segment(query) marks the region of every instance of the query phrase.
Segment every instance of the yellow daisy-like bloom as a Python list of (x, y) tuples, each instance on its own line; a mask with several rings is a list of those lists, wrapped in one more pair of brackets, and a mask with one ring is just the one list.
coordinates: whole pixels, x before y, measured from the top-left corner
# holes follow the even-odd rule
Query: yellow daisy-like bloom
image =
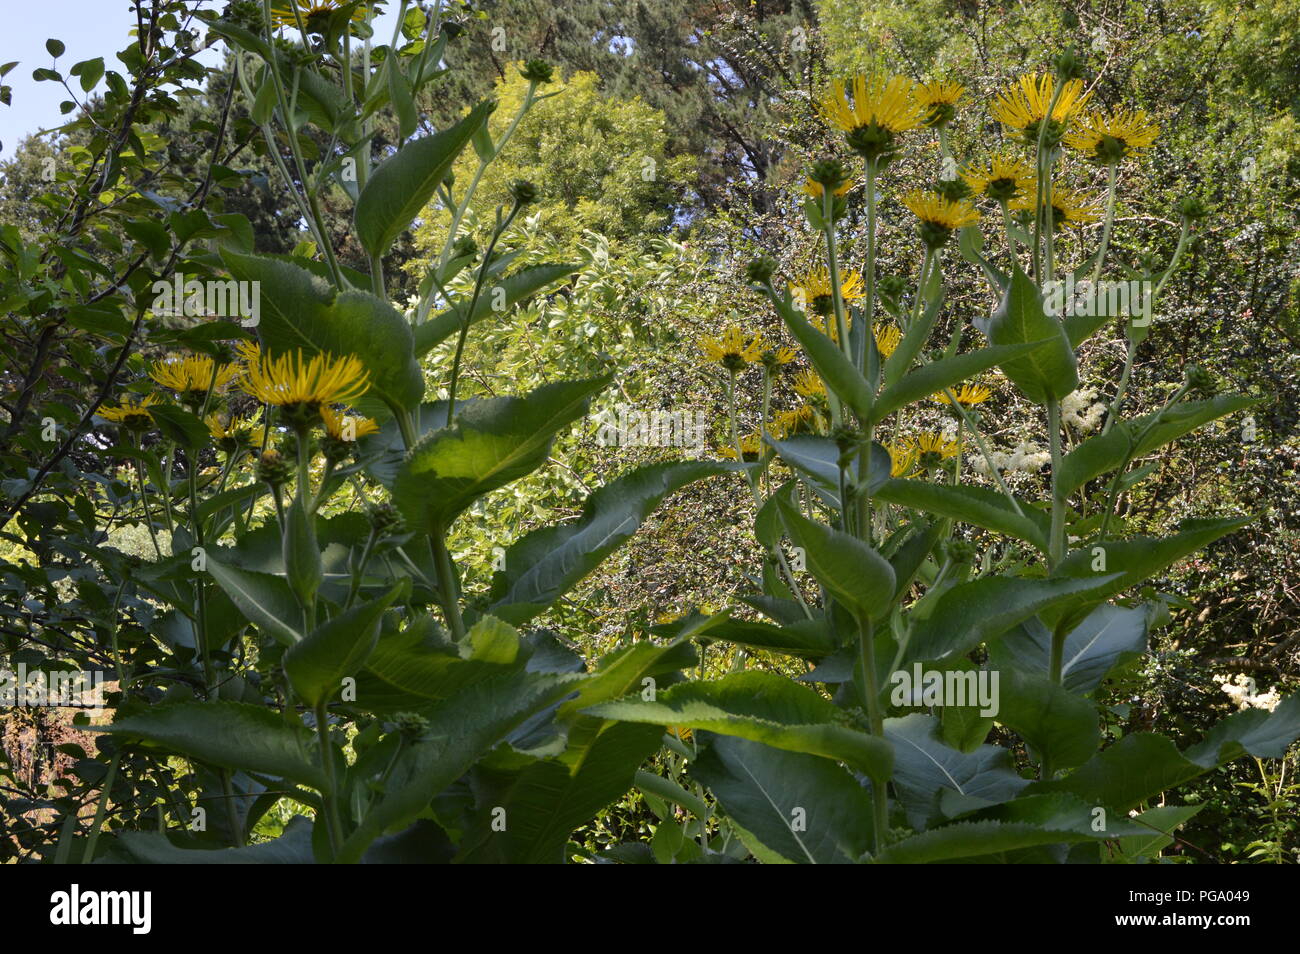
[(139, 399), (129, 398), (115, 406), (101, 406), (97, 412), (99, 416), (108, 421), (119, 424), (129, 429), (146, 429), (153, 425), (153, 418), (148, 408), (161, 403), (155, 395), (146, 395)]
[(368, 373), (354, 354), (337, 358), (325, 352), (305, 359), (302, 350), (277, 357), (262, 356), (247, 365), (243, 377), (242, 386), (245, 391), (264, 403), (277, 406), (303, 406), (315, 408), (334, 403), (349, 403), (364, 395), (368, 386)]
[(792, 409), (779, 412), (774, 419), (770, 431), (777, 439), (782, 439), (801, 430), (804, 426), (812, 423), (815, 419), (815, 410), (809, 405), (805, 404)]
[(236, 364), (225, 364), (217, 365), (212, 357), (204, 355), (182, 355), (172, 354), (153, 364), (148, 375), (156, 382), (181, 394), (204, 394), (210, 389), (221, 390), (240, 376), (241, 368)]
[(733, 325), (726, 328), (720, 336), (703, 338), (699, 343), (699, 347), (709, 362), (720, 364), (729, 371), (736, 372), (742, 370), (745, 365), (759, 362), (763, 356), (764, 342), (761, 334), (756, 334), (747, 343), (746, 334), (738, 327)]
[(818, 374), (810, 369), (805, 369), (798, 372), (794, 377), (792, 383), (794, 389), (797, 393), (806, 398), (813, 398), (826, 395), (826, 387)]
[[(318, 24), (320, 20), (345, 4), (340, 0), (277, 0), (271, 7), (271, 21), (278, 26), (296, 27), (298, 23), (297, 17), (301, 17), (302, 23), (310, 30)], [(365, 19), (364, 5), (352, 12), (351, 18), (355, 23)], [(317, 19), (317, 24), (311, 23), (313, 16)]]
[[(1047, 118), (1047, 112), (1056, 89), (1056, 81), (1052, 75), (1044, 74), (1036, 76), (1025, 75), (997, 96), (990, 108), (991, 116), (1010, 130), (1022, 132), (1024, 141), (1033, 142), (1037, 140), (1040, 123)], [(1059, 127), (1063, 127), (1080, 112), (1092, 95), (1084, 91), (1082, 80), (1073, 79), (1065, 83), (1049, 118)], [(1046, 136), (1047, 144), (1053, 146), (1059, 143), (1063, 128), (1057, 128)]]
[(689, 726), (666, 726), (666, 733), (675, 737), (682, 741), (688, 741), (692, 739), (693, 731)]
[(1083, 153), (1092, 161), (1112, 166), (1140, 150), (1151, 148), (1160, 133), (1159, 126), (1150, 121), (1143, 110), (1119, 108), (1107, 113), (1095, 112), (1082, 117), (1077, 128), (1066, 135), (1065, 143)]
[[(987, 401), (992, 395), (991, 389), (986, 386), (977, 384), (964, 384), (953, 393), (957, 402), (967, 408)], [(947, 392), (941, 391), (933, 395), (934, 400), (944, 404), (951, 404)]]
[(258, 408), (250, 417), (237, 417), (220, 413), (210, 413), (204, 417), (204, 421), (214, 441), (220, 444), (224, 442), (237, 442), (243, 440), (259, 422), (262, 408)]
[[(1100, 218), (1102, 211), (1100, 204), (1087, 198), (1077, 191), (1053, 185), (1046, 204), (1052, 207), (1053, 226), (1068, 225), (1081, 225), (1095, 222)], [(1014, 211), (1034, 211), (1036, 206), (1037, 182), (1035, 181), (1024, 195), (1010, 203), (1008, 208)]]
[(955, 457), (959, 452), (959, 445), (954, 441), (947, 438), (939, 433), (923, 433), (915, 440), (915, 449), (918, 463), (923, 467), (928, 468), (936, 466), (945, 460)]
[(914, 83), (909, 79), (901, 76), (886, 77), (858, 75), (850, 81), (832, 85), (820, 101), (820, 107), (827, 120), (845, 132), (848, 145), (870, 162), (886, 163), (897, 153), (897, 134), (923, 126), (931, 111), (913, 96)]
[[(823, 317), (832, 313), (833, 307), (831, 278), (827, 269), (810, 271), (799, 282), (791, 284), (791, 292), (797, 302), (801, 302), (807, 311)], [(843, 301), (847, 304), (863, 299), (865, 295), (865, 285), (861, 274), (854, 270), (841, 275), (840, 294)]]
[(796, 350), (789, 346), (782, 345), (775, 347), (767, 348), (763, 351), (760, 359), (762, 363), (771, 370), (775, 370), (794, 361), (798, 354)]
[(891, 460), (890, 477), (899, 478), (908, 475), (915, 469), (917, 462), (917, 452), (915, 446), (910, 442), (904, 441), (897, 444), (889, 444), (885, 445)]
[(885, 77), (875, 76), (869, 78), (860, 74), (840, 84), (833, 83), (820, 102), (823, 113), (833, 124), (846, 133), (851, 133), (874, 125), (892, 133), (900, 133), (922, 126), (928, 110), (913, 96), (914, 84), (910, 79), (900, 76)]
[(323, 406), (321, 410), (321, 416), (326, 433), (329, 437), (339, 441), (352, 441), (378, 432), (380, 428), (376, 422), (368, 417), (349, 415), (333, 407)]
[[(815, 199), (821, 199), (824, 194), (825, 188), (822, 184), (811, 179), (807, 179), (802, 188), (802, 192), (806, 195)], [(847, 180), (840, 186), (832, 191), (832, 194), (837, 197), (842, 197), (848, 193), (856, 184), (853, 180)]]
[(925, 125), (936, 128), (946, 125), (955, 116), (955, 108), (965, 94), (966, 88), (962, 83), (934, 81), (917, 85), (914, 90), (914, 95), (917, 102), (927, 110)]
[(1017, 158), (1003, 154), (994, 154), (987, 167), (968, 166), (959, 173), (973, 193), (988, 196), (996, 201), (1008, 201), (1019, 196), (1035, 182), (1035, 172), (1028, 164)]
[(883, 358), (888, 359), (894, 353), (902, 339), (902, 331), (892, 324), (883, 324), (876, 328), (874, 336), (877, 350)]
[[(762, 453), (764, 445), (760, 435), (756, 433), (751, 433), (741, 438), (740, 444), (743, 460), (756, 460)], [(718, 452), (720, 456), (732, 460), (738, 460), (736, 449), (733, 445), (729, 444), (720, 448)]]
[(923, 191), (918, 189), (910, 192), (903, 197), (902, 202), (923, 223), (933, 225), (949, 231), (977, 224), (980, 218), (979, 213), (969, 200), (950, 200), (934, 192)]

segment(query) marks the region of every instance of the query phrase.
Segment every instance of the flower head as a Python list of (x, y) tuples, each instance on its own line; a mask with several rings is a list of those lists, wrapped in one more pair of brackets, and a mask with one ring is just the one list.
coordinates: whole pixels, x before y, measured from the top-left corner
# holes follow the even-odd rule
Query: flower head
[[(1076, 191), (1053, 184), (1045, 204), (1052, 208), (1053, 227), (1064, 225), (1081, 225), (1095, 222), (1100, 218), (1101, 210), (1100, 205)], [(1036, 207), (1037, 184), (1036, 180), (1024, 195), (1010, 203), (1008, 207), (1014, 211), (1033, 211)]]
[(240, 375), (242, 369), (236, 364), (217, 364), (212, 357), (204, 355), (183, 355), (172, 354), (154, 363), (149, 370), (150, 377), (156, 382), (181, 394), (201, 397), (211, 390), (222, 390)]
[(1030, 144), (1037, 144), (1042, 122), (1049, 119), (1048, 129), (1043, 130), (1045, 144), (1053, 147), (1059, 144), (1069, 121), (1079, 113), (1091, 96), (1091, 92), (1084, 92), (1082, 80), (1073, 79), (1063, 84), (1049, 118), (1047, 114), (1056, 90), (1056, 79), (1050, 75), (1045, 74), (1037, 76), (1024, 75), (1000, 94), (990, 108), (991, 115), (1009, 129), (1021, 133), (1022, 140)]
[(979, 214), (970, 200), (949, 200), (936, 193), (914, 190), (903, 197), (903, 203), (920, 221), (919, 232), (925, 244), (931, 248), (938, 248), (946, 242), (954, 230), (978, 224)]
[(795, 392), (806, 398), (813, 398), (826, 395), (825, 384), (817, 373), (809, 369), (800, 370), (794, 377), (792, 384)]
[(745, 333), (737, 326), (731, 325), (719, 336), (702, 338), (698, 345), (709, 362), (720, 364), (729, 371), (737, 372), (743, 369), (745, 365), (759, 362), (762, 358), (764, 341), (761, 334), (755, 334), (747, 343)]
[(924, 124), (934, 129), (947, 125), (955, 114), (955, 109), (967, 89), (960, 83), (935, 81), (917, 85), (913, 91), (917, 103), (926, 109), (927, 113)]
[(337, 441), (351, 442), (379, 431), (379, 425), (371, 418), (347, 414), (331, 406), (326, 405), (321, 408), (321, 417), (327, 436)]
[(870, 161), (888, 162), (897, 152), (897, 134), (922, 126), (930, 111), (913, 96), (914, 82), (902, 76), (883, 77), (858, 75), (850, 81), (832, 85), (819, 103), (826, 118), (846, 134), (846, 140), (853, 149)]
[(775, 415), (770, 431), (772, 435), (781, 439), (805, 429), (815, 420), (816, 414), (815, 410), (811, 405), (803, 404), (792, 409), (781, 411)]
[(890, 456), (891, 463), (890, 474), (891, 478), (899, 478), (908, 475), (915, 469), (917, 462), (917, 453), (915, 445), (909, 441), (905, 440), (896, 444), (886, 444), (885, 446)]
[(783, 345), (765, 347), (760, 356), (760, 361), (768, 370), (773, 372), (795, 360), (798, 353), (793, 347)]
[(742, 438), (740, 442), (740, 455), (738, 455), (736, 447), (728, 445), (719, 449), (718, 454), (726, 459), (751, 461), (756, 460), (760, 457), (764, 447), (760, 434), (752, 433)]
[[(802, 303), (807, 311), (820, 316), (827, 316), (833, 312), (832, 286), (829, 271), (825, 269), (810, 271), (798, 282), (791, 285), (791, 291), (796, 300)], [(862, 299), (865, 295), (865, 288), (861, 274), (857, 272), (850, 272), (840, 278), (840, 295), (843, 302), (848, 303)]]
[(943, 461), (957, 456), (960, 450), (959, 445), (954, 441), (939, 433), (924, 433), (916, 438), (915, 448), (919, 465), (926, 469), (931, 469), (940, 465)]
[[(952, 394), (957, 403), (965, 407), (971, 407), (987, 401), (992, 395), (991, 389), (986, 386), (978, 384), (964, 384)], [(941, 391), (934, 394), (933, 398), (937, 401), (944, 404), (952, 404), (947, 391)]]
[(1081, 117), (1077, 128), (1066, 135), (1065, 142), (1071, 147), (1081, 152), (1091, 161), (1105, 165), (1117, 164), (1127, 157), (1152, 146), (1159, 135), (1159, 127), (1148, 119), (1144, 111), (1119, 108), (1108, 113), (1094, 112)]
[[(820, 200), (825, 192), (825, 186), (809, 177), (802, 188), (803, 193), (811, 198)], [(831, 191), (836, 198), (845, 196), (856, 184), (853, 180), (846, 180), (839, 186)]]
[(129, 398), (114, 406), (101, 406), (96, 413), (103, 419), (120, 425), (129, 430), (145, 430), (153, 426), (153, 418), (149, 408), (161, 403), (155, 395), (146, 395), (139, 399)]
[(281, 407), (304, 409), (314, 414), (325, 404), (350, 403), (365, 394), (369, 383), (368, 374), (355, 354), (336, 358), (328, 353), (321, 353), (308, 358), (299, 350), (276, 357), (258, 354), (255, 360), (247, 362), (242, 382), (242, 389), (264, 403)]
[(958, 173), (974, 193), (984, 195), (998, 202), (1009, 201), (1023, 194), (1034, 182), (1035, 173), (1029, 165), (1017, 158), (1004, 154), (994, 154), (987, 167), (968, 166)]
[(902, 331), (892, 324), (882, 324), (876, 328), (874, 336), (877, 351), (883, 358), (888, 359), (893, 355), (902, 339)]
[(230, 452), (251, 443), (252, 431), (259, 421), (262, 409), (258, 408), (251, 416), (242, 417), (219, 413), (210, 413), (204, 417), (204, 422), (215, 443), (224, 450)]

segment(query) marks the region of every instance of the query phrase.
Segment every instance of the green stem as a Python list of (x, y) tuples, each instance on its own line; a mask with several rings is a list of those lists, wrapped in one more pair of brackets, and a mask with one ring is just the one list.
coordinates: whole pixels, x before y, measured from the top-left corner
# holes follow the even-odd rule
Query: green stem
[[(857, 623), (860, 679), (859, 688), (865, 702), (872, 735), (883, 739), (883, 715), (880, 704), (878, 679), (876, 673), (873, 631), (871, 621), (855, 617)], [(875, 847), (877, 851), (886, 843), (888, 830), (888, 795), (885, 782), (873, 778), (872, 782)]]
[(1101, 241), (1092, 277), (1092, 293), (1096, 295), (1096, 286), (1100, 279), (1103, 267), (1104, 259), (1107, 253), (1113, 226), (1116, 196), (1117, 165), (1112, 163), (1108, 168), (1108, 181), (1106, 207)]
[(1059, 400), (1050, 397), (1047, 402), (1047, 412), (1051, 458), (1051, 525), (1049, 541), (1049, 558), (1050, 568), (1054, 569), (1063, 557), (1065, 546), (1065, 502), (1062, 498), (1060, 483), (1060, 474), (1063, 460), (1062, 449)]
[(328, 720), (327, 703), (324, 699), (314, 706), (314, 715), (323, 771), (328, 781), (328, 789), (322, 793), (332, 857), (336, 856), (344, 841), (343, 830), (338, 806), (339, 782), (332, 744), (330, 740)]

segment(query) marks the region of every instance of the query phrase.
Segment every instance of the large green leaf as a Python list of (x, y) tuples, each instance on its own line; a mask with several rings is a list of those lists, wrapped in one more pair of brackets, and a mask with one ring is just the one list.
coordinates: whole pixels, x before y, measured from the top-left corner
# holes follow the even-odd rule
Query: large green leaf
[[(580, 266), (568, 263), (546, 263), (524, 267), (504, 278), (490, 279), (485, 285), (469, 321), (470, 326), (499, 311), (507, 309), (574, 273)], [(465, 319), (465, 311), (470, 303), (466, 300), (438, 314), (416, 327), (414, 334), (416, 354), (421, 357), (440, 343), (459, 331)]]
[(357, 861), (378, 834), (410, 821), (425, 809), (431, 799), (470, 769), (476, 760), (529, 717), (554, 704), (574, 690), (584, 677), (570, 674), (528, 673), (516, 671), (476, 683), (424, 712), (429, 727), (403, 751), (388, 774), (382, 796), (372, 806), (339, 853), (339, 861)]
[(1045, 760), (1056, 770), (1081, 765), (1096, 753), (1100, 743), (1097, 708), (1086, 698), (1073, 694), (1044, 675), (1011, 670), (1002, 674), (1000, 698), (1001, 704), (996, 720), (1017, 732), (1032, 748), (1040, 760)]
[(891, 751), (886, 742), (844, 725), (842, 711), (816, 693), (783, 677), (755, 670), (728, 675), (717, 681), (684, 683), (658, 695), (656, 701), (624, 699), (591, 707), (587, 713), (607, 718), (669, 726), (679, 725), (762, 742), (777, 748), (843, 761), (875, 779), (884, 780), (890, 775)]
[(308, 357), (324, 352), (335, 356), (356, 355), (369, 373), (369, 390), (392, 408), (408, 410), (418, 405), (424, 392), (423, 377), (414, 356), (412, 332), (404, 317), (391, 304), (365, 291), (350, 289), (339, 292), (308, 270), (291, 263), (266, 256), (245, 255), (223, 250), (221, 258), (229, 272), (239, 281), (259, 282), (260, 320), (256, 330), (264, 348), (274, 354), (301, 352)]
[(374, 171), (357, 199), (354, 218), (357, 235), (363, 247), (372, 258), (384, 255), (398, 235), (408, 227), (428, 204), (460, 153), (495, 107), (490, 101), (476, 106), (458, 123), (436, 134), (409, 142)]
[(1045, 553), (1048, 548), (1050, 517), (1027, 502), (1020, 501), (1020, 513), (1015, 509), (1005, 495), (995, 489), (970, 485), (938, 484), (919, 480), (889, 479), (874, 493), (878, 499), (916, 510), (954, 519), (1024, 540)]
[(537, 469), (547, 461), (555, 434), (586, 414), (590, 398), (609, 383), (609, 375), (591, 379), (559, 382), (542, 386), (523, 397), (499, 397), (474, 402), (457, 415), (452, 425), (428, 434), (409, 452), (394, 481), (392, 497), (412, 528), (439, 533), (479, 497)]
[(710, 627), (708, 634), (709, 638), (723, 640), (745, 647), (788, 654), (814, 660), (818, 660), (835, 652), (838, 646), (828, 621), (823, 618), (810, 619), (801, 617), (797, 622), (779, 626), (757, 621), (728, 619)]
[(291, 780), (322, 790), (329, 785), (318, 760), (313, 733), (304, 726), (286, 721), (282, 715), (264, 706), (224, 701), (200, 702), (195, 701), (159, 706), (119, 720), (111, 725), (90, 727), (92, 731), (104, 731), (128, 740), (135, 740), (223, 768), (255, 772)]
[(378, 598), (368, 600), (324, 622), (286, 652), (283, 659), (285, 672), (295, 692), (309, 705), (313, 706), (328, 698), (339, 689), (343, 679), (356, 673), (373, 650), (378, 636), (381, 617), (388, 607), (410, 585), (404, 579)]
[[(1061, 683), (1071, 693), (1088, 693), (1096, 689), (1118, 663), (1145, 650), (1148, 624), (1148, 608), (1144, 605), (1131, 608), (1102, 603), (1067, 634), (1063, 649)], [(1031, 617), (997, 641), (990, 649), (990, 667), (1006, 671), (1015, 670), (1044, 675), (1048, 674), (1052, 639), (1051, 632), (1036, 618)]]
[(891, 609), (896, 582), (892, 566), (876, 551), (851, 535), (803, 517), (794, 506), (783, 498), (777, 498), (777, 505), (792, 541), (804, 550), (807, 567), (838, 602), (860, 619), (881, 618)]
[(247, 618), (285, 646), (292, 646), (301, 636), (296, 626), (287, 621), (301, 619), (301, 610), (287, 583), (282, 577), (228, 566), (209, 555), (207, 559), (208, 571), (227, 595)]
[(1206, 400), (1181, 403), (1170, 409), (1116, 424), (1109, 432), (1084, 440), (1063, 458), (1059, 483), (1061, 495), (1070, 494), (1087, 481), (1121, 467), (1127, 459), (1139, 459), (1208, 422), (1257, 404), (1260, 399), (1237, 395), (1222, 395)]
[(1300, 694), (1294, 694), (1280, 701), (1273, 710), (1250, 709), (1232, 714), (1214, 726), (1203, 741), (1184, 752), (1188, 759), (1208, 768), (1237, 758), (1247, 754), (1261, 758), (1283, 758), (1290, 746), (1300, 735)]
[(779, 749), (741, 738), (717, 737), (690, 770), (691, 775), (708, 787), (740, 830), (742, 839), (760, 861), (775, 862), (841, 864), (854, 862), (869, 849), (873, 838), (871, 796), (853, 776), (838, 764), (813, 756)]
[(594, 569), (620, 545), (631, 537), (664, 497), (693, 481), (735, 469), (735, 465), (701, 462), (675, 462), (647, 466), (624, 475), (594, 492), (586, 501), (581, 515), (573, 522), (537, 529), (515, 542), (505, 553), (504, 566), (493, 577), (490, 612), (518, 626), (546, 609)]
[(1039, 287), (1014, 263), (1008, 288), (997, 308), (981, 327), (993, 345), (1010, 345), (1049, 340), (1028, 352), (1000, 364), (1008, 378), (1032, 401), (1042, 405), (1049, 399), (1059, 399), (1073, 392), (1078, 386), (1077, 360), (1061, 323), (1045, 313)]
[(906, 649), (904, 662), (939, 660), (964, 654), (982, 643), (1001, 635), (1013, 626), (1055, 604), (1083, 596), (1089, 596), (1115, 581), (1119, 574), (1110, 574), (1096, 579), (1044, 579), (1001, 577), (988, 577), (957, 585), (943, 593), (935, 603), (928, 617), (916, 623)]
[(933, 361), (905, 375), (900, 381), (884, 390), (877, 398), (871, 413), (872, 422), (877, 423), (899, 408), (930, 397), (946, 388), (954, 386), (994, 367), (1018, 360), (1023, 360), (1039, 349), (1052, 344), (1052, 340), (1044, 337), (1040, 340), (993, 345), (978, 350)]
[(945, 744), (939, 736), (940, 722), (931, 715), (915, 713), (903, 717), (886, 719), (885, 734), (894, 751), (893, 781), (913, 827), (924, 828), (931, 820), (941, 817), (940, 795), (949, 790), (971, 805), (995, 804), (1015, 797), (1028, 783), (1016, 773), (1010, 751), (1004, 747), (981, 745), (969, 752), (960, 751)]
[[(557, 754), (537, 754), (502, 748), (474, 771), (473, 785), (478, 805), (468, 821), (458, 860), (463, 862), (556, 863), (563, 859), (563, 850), (571, 832), (628, 791), (641, 764), (660, 747), (662, 734), (658, 726), (615, 722), (586, 712), (593, 704), (613, 699), (634, 690), (641, 691), (648, 680), (655, 684), (677, 678), (681, 668), (694, 663), (696, 656), (690, 642), (684, 639), (660, 646), (645, 641), (619, 650), (600, 660), (594, 673), (579, 686), (577, 696), (561, 704), (555, 718), (566, 729), (564, 749)], [(500, 817), (504, 810), (505, 830), (492, 823)]]

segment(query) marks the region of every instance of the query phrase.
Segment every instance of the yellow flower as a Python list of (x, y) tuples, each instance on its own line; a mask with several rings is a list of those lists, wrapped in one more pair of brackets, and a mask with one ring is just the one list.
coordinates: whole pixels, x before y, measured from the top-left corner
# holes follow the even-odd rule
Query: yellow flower
[(833, 83), (820, 102), (824, 115), (843, 132), (850, 133), (873, 125), (892, 133), (899, 133), (920, 127), (925, 119), (926, 109), (913, 95), (914, 84), (910, 79), (900, 76), (885, 77), (875, 76), (869, 78), (860, 74), (840, 84)]
[(885, 445), (891, 460), (890, 477), (897, 478), (905, 476), (915, 469), (917, 461), (917, 452), (915, 446), (910, 442), (905, 440), (897, 444), (889, 444)]
[[(1010, 130), (1020, 131), (1027, 142), (1036, 142), (1040, 124), (1047, 116), (1047, 112), (1056, 88), (1054, 76), (1048, 75), (1031, 76), (1025, 75), (1001, 93), (990, 107), (991, 116)], [(1091, 96), (1091, 92), (1084, 92), (1082, 80), (1073, 79), (1065, 83), (1049, 118), (1058, 128), (1049, 131), (1045, 138), (1049, 146), (1059, 144), (1063, 127), (1080, 112)]]
[(1033, 184), (1035, 173), (1029, 165), (1017, 158), (1004, 154), (995, 154), (987, 167), (968, 166), (959, 173), (973, 193), (987, 195), (996, 201), (1008, 201), (1021, 194)]
[[(323, 26), (319, 21), (345, 4), (342, 0), (277, 0), (271, 7), (271, 21), (278, 26), (297, 27), (298, 21), (295, 12), (301, 17), (303, 25), (314, 32), (321, 32)], [(355, 23), (365, 19), (365, 7), (361, 4), (350, 16)], [(316, 25), (311, 22), (313, 17), (317, 18)]]
[(150, 377), (156, 382), (181, 394), (191, 393), (204, 394), (211, 388), (215, 390), (222, 390), (240, 375), (241, 369), (237, 364), (225, 364), (217, 365), (212, 357), (204, 355), (192, 355), (184, 356), (172, 354), (153, 364), (149, 372)]
[[(764, 448), (761, 437), (755, 432), (740, 439), (741, 460), (755, 460), (760, 456)], [(719, 449), (718, 454), (727, 459), (734, 460), (738, 459), (735, 447), (729, 444)]]
[(339, 441), (351, 441), (379, 432), (379, 426), (374, 420), (367, 417), (348, 415), (330, 406), (322, 406), (321, 412), (324, 428), (329, 437)]
[(675, 737), (683, 741), (689, 741), (692, 737), (692, 728), (684, 726), (667, 726), (666, 733)]
[[(824, 194), (824, 185), (811, 179), (807, 179), (802, 188), (803, 193), (808, 196), (815, 199), (821, 199)], [(833, 190), (833, 195), (837, 197), (841, 197), (847, 194), (856, 184), (853, 180), (847, 180), (840, 186)]]
[[(805, 310), (824, 317), (833, 312), (832, 287), (828, 269), (809, 271), (799, 282), (790, 286), (791, 292), (796, 301), (803, 304)], [(840, 294), (843, 301), (847, 304), (865, 298), (865, 287), (861, 274), (854, 270), (841, 275)]]
[(1078, 128), (1066, 135), (1065, 142), (1086, 155), (1092, 161), (1104, 164), (1115, 164), (1138, 151), (1150, 148), (1159, 136), (1159, 127), (1148, 119), (1144, 111), (1120, 108), (1107, 113), (1095, 112), (1082, 117)]
[[(987, 401), (992, 395), (991, 389), (983, 385), (964, 384), (953, 393), (958, 403), (966, 407), (970, 407)], [(946, 392), (940, 391), (933, 395), (935, 400), (946, 405), (951, 403)]]
[(901, 76), (883, 77), (858, 75), (850, 81), (832, 85), (818, 103), (827, 120), (845, 132), (848, 145), (870, 162), (888, 162), (896, 152), (896, 135), (923, 125), (931, 111), (913, 96), (913, 81)]
[(918, 464), (928, 469), (936, 466), (944, 460), (957, 456), (959, 449), (958, 444), (939, 433), (926, 433), (920, 435), (915, 442), (915, 449)]
[(895, 351), (902, 338), (902, 331), (892, 324), (883, 324), (876, 328), (874, 336), (877, 350), (883, 358), (888, 359)]
[(204, 421), (214, 441), (218, 443), (227, 442), (238, 442), (246, 438), (259, 421), (262, 409), (258, 408), (250, 417), (237, 417), (220, 413), (211, 413), (204, 417)]
[(798, 431), (806, 425), (812, 423), (815, 418), (815, 411), (810, 405), (804, 404), (795, 408), (779, 412), (774, 418), (771, 430), (772, 436), (782, 439)]
[(760, 359), (763, 364), (773, 371), (794, 361), (798, 354), (794, 348), (784, 345), (764, 349)]
[(277, 357), (263, 355), (246, 366), (242, 382), (243, 390), (264, 403), (279, 406), (297, 406), (318, 407), (333, 403), (349, 403), (364, 395), (368, 386), (368, 374), (355, 354), (337, 358), (327, 353), (318, 354), (308, 359), (299, 351)]
[(914, 189), (902, 198), (903, 204), (924, 223), (933, 225), (949, 231), (978, 223), (980, 214), (969, 200), (950, 200), (937, 193)]
[(114, 406), (101, 406), (97, 412), (99, 416), (108, 421), (120, 424), (126, 428), (142, 430), (152, 426), (153, 420), (149, 407), (161, 404), (155, 395), (146, 395), (139, 399), (129, 398)]
[(826, 392), (825, 386), (819, 375), (809, 369), (800, 370), (794, 377), (792, 383), (795, 391), (802, 396), (809, 398), (824, 396)]
[(955, 108), (962, 98), (967, 89), (961, 83), (934, 81), (916, 86), (914, 93), (916, 101), (928, 111), (924, 121), (927, 126), (940, 127), (950, 122), (955, 113)]
[[(1052, 206), (1053, 227), (1066, 224), (1071, 225), (1080, 225), (1095, 222), (1100, 218), (1101, 209), (1099, 204), (1086, 198), (1079, 192), (1053, 184), (1051, 191), (1046, 204)], [(1008, 208), (1014, 211), (1033, 211), (1036, 207), (1037, 182), (1035, 181), (1023, 196), (1011, 202)]]
[(746, 334), (738, 327), (733, 325), (726, 328), (719, 337), (704, 337), (699, 343), (699, 347), (709, 362), (720, 364), (729, 371), (736, 372), (742, 369), (745, 365), (759, 362), (762, 358), (764, 342), (761, 334), (756, 334), (746, 343)]

